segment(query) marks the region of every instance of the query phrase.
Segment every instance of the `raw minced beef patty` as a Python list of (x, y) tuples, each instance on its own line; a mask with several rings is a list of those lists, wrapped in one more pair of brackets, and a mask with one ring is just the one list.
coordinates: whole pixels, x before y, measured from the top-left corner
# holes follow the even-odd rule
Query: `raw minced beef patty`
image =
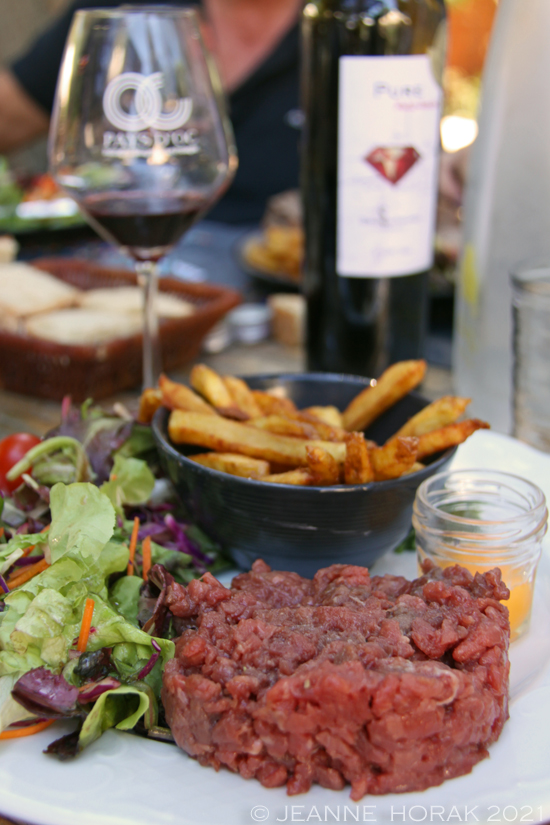
[(425, 576), (413, 581), (393, 576), (370, 577), (366, 568), (338, 564), (319, 571), (312, 581), (290, 572), (274, 572), (259, 560), (250, 573), (237, 576), (228, 590), (209, 574), (185, 587), (171, 582), (165, 590), (166, 606), (187, 627), (176, 644), (176, 655), (165, 668), (162, 697), (168, 721), (178, 746), (205, 766), (229, 768), (247, 778), (256, 777), (266, 788), (286, 785), (289, 795), (304, 792), (314, 783), (336, 790), (351, 782), (351, 797), (421, 790), (466, 773), (488, 754), (487, 747), (497, 739), (508, 716), (508, 610), (498, 602), (509, 595), (498, 570), (474, 577), (462, 567), (425, 569)]

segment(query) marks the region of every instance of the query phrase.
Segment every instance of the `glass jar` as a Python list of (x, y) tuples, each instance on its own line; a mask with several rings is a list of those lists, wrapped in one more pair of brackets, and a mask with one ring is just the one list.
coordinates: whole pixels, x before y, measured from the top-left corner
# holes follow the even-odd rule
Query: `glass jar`
[(548, 512), (544, 495), (538, 487), (525, 479), (505, 472), (478, 470), (458, 470), (439, 474), (425, 480), (418, 489), (413, 508), (413, 523), (416, 533), (417, 556), (420, 569), (426, 559), (443, 568), (457, 564), (467, 569), (473, 574), (486, 572), (496, 567), (500, 568), (503, 579), (510, 591), (510, 598), (506, 604), (510, 612), (511, 640), (516, 639), (528, 629), (531, 612), (535, 575), (542, 548), (541, 543), (547, 529)]

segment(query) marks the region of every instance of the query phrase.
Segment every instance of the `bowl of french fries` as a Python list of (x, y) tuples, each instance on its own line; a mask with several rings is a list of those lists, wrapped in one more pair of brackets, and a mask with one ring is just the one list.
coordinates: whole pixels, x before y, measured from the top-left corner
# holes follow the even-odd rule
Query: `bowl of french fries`
[(420, 483), (448, 463), (460, 443), (487, 423), (463, 417), (469, 400), (448, 396), (431, 403), (415, 390), (425, 374), (425, 361), (407, 361), (390, 366), (377, 381), (351, 376), (322, 373), (251, 376), (220, 376), (204, 364), (193, 367), (189, 387), (162, 376), (158, 389), (146, 390), (141, 399), (140, 420), (151, 422), (162, 462), (190, 516), (216, 538), (240, 567), (247, 568), (260, 556), (275, 569), (293, 570), (307, 576), (335, 562), (368, 565), (404, 540), (410, 528), (414, 496)]

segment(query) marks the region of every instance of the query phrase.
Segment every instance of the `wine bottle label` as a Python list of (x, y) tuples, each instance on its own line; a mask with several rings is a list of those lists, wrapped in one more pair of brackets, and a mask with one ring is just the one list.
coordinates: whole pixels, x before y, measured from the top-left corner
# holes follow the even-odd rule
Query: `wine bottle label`
[(442, 92), (434, 77), (428, 55), (390, 57), (344, 56), (339, 59), (339, 112), (337, 210), (337, 273), (345, 277), (396, 277), (423, 271), (432, 265), (439, 147), (439, 126)]

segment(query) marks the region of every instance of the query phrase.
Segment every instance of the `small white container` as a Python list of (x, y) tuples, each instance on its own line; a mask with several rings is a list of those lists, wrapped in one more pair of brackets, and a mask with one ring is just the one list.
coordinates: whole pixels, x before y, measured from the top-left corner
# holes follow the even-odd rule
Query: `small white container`
[(217, 354), (227, 349), (231, 344), (233, 340), (233, 333), (228, 321), (224, 319), (213, 328), (209, 332), (202, 342), (202, 350), (209, 354)]
[(242, 305), (233, 310), (227, 317), (233, 333), (234, 340), (247, 344), (255, 344), (269, 337), (272, 313), (270, 307), (264, 304), (254, 303)]

